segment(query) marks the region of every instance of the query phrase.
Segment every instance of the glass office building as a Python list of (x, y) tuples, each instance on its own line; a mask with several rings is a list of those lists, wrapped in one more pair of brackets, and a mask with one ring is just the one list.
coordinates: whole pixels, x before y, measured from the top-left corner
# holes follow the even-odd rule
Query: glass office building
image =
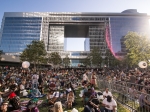
[[(129, 31), (133, 31), (141, 33), (150, 36), (150, 27), (149, 22), (150, 16), (144, 13), (138, 13), (137, 10), (132, 9), (126, 10), (120, 13), (69, 13), (64, 13), (43, 12), (45, 13), (39, 12), (5, 12), (2, 21), (0, 35), (0, 48), (4, 53), (16, 55), (23, 51), (26, 47), (26, 45), (30, 44), (32, 40), (43, 40), (45, 44), (45, 48), (48, 53), (56, 51), (59, 52), (63, 59), (67, 54), (75, 64), (76, 66), (80, 59), (87, 57), (84, 55), (76, 55), (79, 54), (88, 54), (95, 46), (100, 50), (103, 57), (105, 57), (106, 49), (111, 49), (112, 53), (117, 56), (122, 56), (125, 52), (122, 44), (123, 38)], [(85, 42), (85, 51), (76, 53), (65, 51), (65, 38), (72, 38), (83, 38), (87, 38)]]
[(2, 49), (4, 53), (18, 53), (23, 51), (26, 47), (26, 45), (30, 44), (32, 40), (40, 40), (41, 25), (42, 19), (41, 17), (5, 17), (5, 18), (2, 30), (1, 39), (1, 49)]
[[(123, 10), (122, 15), (127, 15), (125, 16), (116, 16), (110, 17), (110, 26), (111, 40), (111, 44), (113, 51), (116, 55), (124, 55), (125, 53), (125, 46), (123, 44), (124, 39), (122, 38), (130, 31), (137, 32), (141, 34), (146, 35), (150, 38), (150, 24), (149, 22), (150, 16), (145, 15), (147, 14), (142, 14), (138, 13), (134, 10), (126, 10), (128, 11), (124, 11)], [(137, 14), (139, 15), (136, 15)]]

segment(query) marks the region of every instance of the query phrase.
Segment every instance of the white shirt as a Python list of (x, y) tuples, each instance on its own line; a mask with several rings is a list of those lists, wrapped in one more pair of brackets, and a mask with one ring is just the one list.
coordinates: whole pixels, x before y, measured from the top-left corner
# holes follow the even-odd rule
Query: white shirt
[(34, 79), (38, 80), (39, 78), (39, 76), (35, 74), (32, 76), (32, 79)]
[(24, 90), (25, 89), (24, 85), (21, 84), (20, 87), (21, 90)]
[(131, 97), (135, 97), (136, 95), (136, 89), (129, 88), (129, 94)]
[(58, 91), (53, 93), (53, 97), (54, 97), (58, 98), (59, 96), (59, 92)]
[(73, 89), (70, 88), (65, 89), (68, 91), (66, 92), (69, 92)]
[(108, 92), (107, 94), (105, 90), (103, 93), (103, 96), (112, 96), (112, 93), (108, 91)]
[(52, 99), (53, 97), (53, 95), (47, 95), (47, 100), (48, 98)]
[(53, 94), (47, 95), (47, 100), (49, 96), (50, 99), (55, 97), (58, 98), (59, 96), (59, 92), (54, 92)]
[(109, 105), (109, 109), (108, 107), (104, 107), (109, 110), (113, 110), (113, 107), (116, 106), (117, 106), (117, 105), (116, 101), (112, 98), (112, 101), (110, 102), (107, 101), (107, 99), (106, 97), (103, 101), (103, 104), (108, 105)]
[(38, 83), (39, 76), (35, 74), (35, 75), (32, 76), (32, 83)]
[(113, 80), (116, 81), (116, 77), (114, 77)]
[(83, 79), (85, 82), (88, 78), (86, 74), (83, 74)]

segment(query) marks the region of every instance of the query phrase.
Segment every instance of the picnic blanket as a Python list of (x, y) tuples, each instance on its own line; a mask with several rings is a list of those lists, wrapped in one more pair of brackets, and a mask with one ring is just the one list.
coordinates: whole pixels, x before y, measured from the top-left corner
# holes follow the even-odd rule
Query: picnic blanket
[(41, 96), (34, 96), (34, 97), (30, 94), (25, 97), (27, 98), (42, 98), (47, 95), (44, 94), (39, 95)]
[[(28, 104), (30, 100), (26, 100), (19, 103), (22, 105), (23, 106)], [(42, 100), (38, 100), (37, 105), (38, 106), (44, 101)]]
[[(26, 100), (26, 101), (19, 102), (21, 103), (21, 110), (24, 111), (28, 108), (26, 107), (30, 100)], [(38, 106), (42, 104), (43, 100), (38, 100), (37, 105)], [(14, 112), (20, 112), (16, 110), (15, 110)]]

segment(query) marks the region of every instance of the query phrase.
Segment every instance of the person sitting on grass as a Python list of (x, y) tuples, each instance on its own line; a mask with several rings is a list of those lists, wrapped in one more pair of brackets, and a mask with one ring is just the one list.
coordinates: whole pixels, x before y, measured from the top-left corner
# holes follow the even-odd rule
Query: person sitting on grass
[(40, 93), (39, 89), (35, 88), (33, 88), (31, 94), (32, 97), (41, 97), (41, 91)]
[(93, 86), (91, 89), (91, 98), (95, 98), (97, 96), (97, 92), (96, 94), (95, 90)]
[(91, 98), (92, 93), (91, 89), (87, 89), (89, 90), (86, 92), (84, 92), (83, 97), (83, 105), (86, 105), (87, 103)]
[[(37, 102), (38, 104), (38, 99), (36, 98), (32, 98), (34, 99), (31, 99), (28, 103), (26, 107), (27, 107), (25, 112), (39, 112), (39, 110), (37, 104), (38, 106)], [(18, 111), (17, 110), (17, 112), (18, 112)]]
[(8, 112), (8, 103), (10, 102), (4, 101), (1, 106), (0, 111), (1, 112)]
[(51, 83), (50, 81), (49, 88), (50, 90), (54, 90), (56, 87), (56, 85), (54, 81), (52, 81)]
[(15, 88), (10, 88), (11, 93), (9, 95), (7, 99), (9, 100), (9, 104), (13, 106), (11, 107), (9, 107), (9, 111), (18, 110), (21, 108), (20, 102), (20, 98), (16, 95), (14, 91), (15, 91)]
[(68, 109), (71, 109), (72, 107), (72, 105), (74, 101), (74, 95), (73, 91), (70, 91), (67, 96), (67, 105)]
[(43, 93), (44, 95), (44, 87), (42, 82), (38, 87), (38, 88), (42, 95)]
[(59, 92), (55, 92), (54, 90), (50, 90), (47, 96), (48, 104), (53, 105), (54, 105), (54, 104), (58, 98), (59, 96)]
[(99, 105), (100, 103), (98, 99), (96, 98), (91, 99), (89, 102), (88, 102), (84, 108), (84, 111), (82, 112), (100, 112)]
[(116, 112), (117, 103), (116, 102), (112, 97), (113, 96), (109, 96), (109, 95), (103, 100), (102, 104), (103, 102), (104, 109), (101, 109), (101, 112)]
[(50, 112), (63, 112), (62, 103), (61, 102), (57, 102), (54, 104), (54, 108), (50, 108), (49, 111)]

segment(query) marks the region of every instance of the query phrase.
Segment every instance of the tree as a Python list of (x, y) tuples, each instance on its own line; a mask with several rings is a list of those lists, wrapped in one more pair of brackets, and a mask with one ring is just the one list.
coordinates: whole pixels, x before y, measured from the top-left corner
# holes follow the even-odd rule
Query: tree
[(93, 67), (93, 65), (97, 67), (100, 65), (101, 65), (102, 61), (102, 59), (101, 54), (99, 49), (95, 47), (91, 52), (89, 55), (89, 59), (91, 60), (91, 64)]
[(63, 65), (64, 63), (65, 67), (70, 65), (70, 59), (67, 54), (66, 56), (63, 60)]
[(58, 65), (62, 63), (62, 61), (61, 57), (58, 52), (53, 52), (49, 54), (49, 62), (55, 66), (56, 65)]
[(105, 58), (103, 59), (103, 63), (109, 67), (111, 62), (111, 60), (113, 56), (109, 49), (107, 49), (105, 54)]
[(122, 62), (120, 61), (116, 58), (115, 57), (111, 52), (110, 49), (107, 49), (106, 51), (104, 61), (103, 59), (104, 64), (108, 66), (109, 67), (114, 67), (120, 64)]
[(90, 66), (91, 64), (90, 56), (87, 56), (86, 58), (81, 61), (81, 63), (82, 63), (86, 66)]
[(122, 61), (121, 59), (121, 62), (123, 66), (128, 68), (132, 67), (131, 60), (127, 54), (126, 57), (125, 55)]
[(45, 62), (46, 58), (45, 59), (47, 52), (46, 54), (45, 46), (43, 41), (37, 41), (35, 40), (30, 43), (32, 44), (27, 45), (27, 48), (21, 53), (20, 58), (21, 61), (29, 61), (29, 62), (34, 64), (34, 68), (36, 68), (36, 64), (42, 63)]
[(141, 61), (147, 61), (147, 63), (150, 58), (150, 42), (149, 38), (144, 35), (141, 35), (135, 32), (128, 32), (128, 33), (125, 37), (125, 43), (124, 41), (126, 48), (127, 52), (127, 56), (126, 56), (129, 61), (131, 65), (136, 65)]

